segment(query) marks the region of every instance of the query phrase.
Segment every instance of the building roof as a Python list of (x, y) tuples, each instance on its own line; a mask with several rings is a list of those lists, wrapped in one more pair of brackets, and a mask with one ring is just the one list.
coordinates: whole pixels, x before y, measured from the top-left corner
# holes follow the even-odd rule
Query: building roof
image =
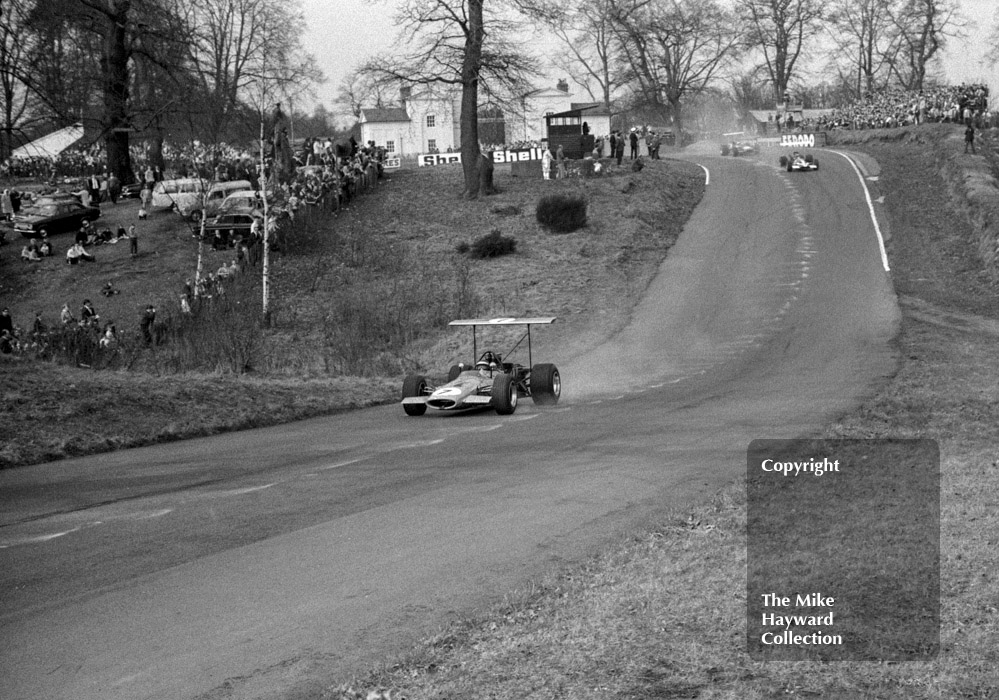
[(578, 110), (584, 115), (592, 115), (596, 116), (611, 115), (611, 111), (601, 102), (587, 102), (583, 103), (570, 103), (570, 110)]
[(547, 118), (564, 117), (582, 117), (604, 115), (610, 115), (610, 112), (606, 109), (602, 103), (573, 103), (570, 110), (554, 114), (546, 115)]
[(62, 152), (82, 139), (84, 134), (84, 129), (82, 123), (77, 123), (71, 126), (65, 127), (17, 148), (12, 152), (12, 157), (18, 158), (41, 157), (54, 159)]
[(361, 110), (361, 123), (371, 123), (410, 122), (410, 116), (405, 108), (372, 108)]

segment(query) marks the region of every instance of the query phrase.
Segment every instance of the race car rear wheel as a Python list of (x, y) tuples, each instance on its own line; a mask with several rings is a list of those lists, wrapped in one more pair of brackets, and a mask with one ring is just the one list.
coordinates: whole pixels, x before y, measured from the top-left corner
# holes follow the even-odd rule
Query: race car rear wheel
[(788, 159), (787, 156), (781, 155), (779, 161), (781, 167), (787, 167), (788, 163)]
[(813, 163), (815, 170), (817, 170), (819, 166), (818, 160), (817, 159), (813, 159)]
[[(420, 375), (409, 375), (404, 380), (402, 394), (403, 399), (412, 397), (423, 396), (426, 394), (427, 384), (425, 377)], [(403, 404), (404, 412), (410, 416), (418, 416), (423, 415), (426, 411), (426, 404)]]
[(786, 165), (786, 169), (788, 172), (792, 172), (793, 168), (792, 161), (789, 160)]
[(516, 409), (518, 401), (518, 396), (517, 387), (513, 375), (505, 373), (499, 373), (495, 377), (491, 392), (492, 402), (497, 414), (504, 415), (513, 414)]
[(560, 375), (555, 365), (551, 364), (539, 364), (532, 367), (529, 383), (531, 396), (535, 404), (544, 405), (554, 405), (559, 401), (561, 386)]
[(727, 144), (722, 144), (721, 149), (721, 156), (725, 156), (729, 154), (729, 145)]
[(805, 162), (808, 163), (812, 163), (813, 161), (813, 156), (810, 154), (806, 154), (804, 157)]
[(461, 366), (456, 364), (456, 365), (451, 366), (448, 372), (447, 379), (448, 382), (454, 381), (460, 374), (463, 371)]

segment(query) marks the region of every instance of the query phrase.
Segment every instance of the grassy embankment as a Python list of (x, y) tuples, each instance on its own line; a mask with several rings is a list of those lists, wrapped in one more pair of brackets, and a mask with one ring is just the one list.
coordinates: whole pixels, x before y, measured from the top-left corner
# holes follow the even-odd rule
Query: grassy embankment
[(879, 186), (890, 214), (892, 275), (904, 314), (902, 333), (895, 342), (903, 362), (896, 376), (865, 404), (829, 427), (819, 438), (923, 437), (938, 440), (941, 452), (941, 652), (933, 661), (897, 663), (857, 662), (756, 662), (745, 651), (746, 504), (743, 484), (734, 484), (711, 503), (682, 512), (664, 514), (658, 527), (634, 536), (583, 565), (570, 567), (509, 596), (506, 602), (476, 618), (448, 627), (387, 668), (324, 693), (323, 699), (362, 697), (369, 688), (389, 688), (405, 698), (597, 698), (767, 698), (795, 696), (838, 698), (999, 698), (999, 569), (995, 566), (999, 513), (999, 289), (996, 270), (982, 265), (973, 233), (964, 214), (960, 172), (961, 129), (941, 127), (862, 136), (838, 147), (871, 154), (881, 165)]
[[(272, 258), (272, 327), (258, 334), (259, 280), (228, 292), (222, 311), (188, 335), (148, 349), (136, 340), (139, 313), (150, 301), (159, 305), (158, 321), (176, 319), (184, 279), (193, 277), (198, 253), (188, 225), (169, 212), (159, 212), (139, 225), (140, 255), (131, 259), (126, 244), (97, 247), (97, 263), (69, 267), (62, 257), (65, 236), (57, 239), (58, 255), (33, 266), (19, 260), (12, 244), (1, 252), (0, 306), (10, 306), (16, 324), (28, 329), (36, 309), (53, 325), (64, 302), (76, 313), (85, 297), (94, 301), (103, 321), (114, 320), (123, 336), (121, 351), (105, 363), (116, 369), (102, 371), (0, 355), (0, 468), (282, 422), (396, 400), (406, 370), (440, 375), (465, 349), (468, 334), (442, 331), (448, 319), (471, 314), (555, 314), (561, 321), (538, 340), (540, 349), (586, 346), (614, 330), (645, 287), (703, 193), (703, 175), (695, 165), (661, 160), (635, 174), (626, 165), (598, 178), (546, 182), (511, 177), (508, 168), (497, 168), (498, 194), (473, 203), (459, 200), (461, 169), (450, 167), (396, 173), (328, 221), (315, 217), (290, 236), (285, 252)], [(570, 234), (551, 234), (535, 222), (535, 205), (543, 193), (585, 194), (589, 204), (587, 228)], [(517, 240), (516, 254), (482, 261), (455, 252), (459, 243), (469, 243), (495, 229)], [(137, 202), (105, 206), (100, 226), (135, 223)], [(203, 269), (209, 272), (232, 260), (233, 253), (206, 248)], [(99, 290), (110, 279), (122, 293), (104, 298)]]

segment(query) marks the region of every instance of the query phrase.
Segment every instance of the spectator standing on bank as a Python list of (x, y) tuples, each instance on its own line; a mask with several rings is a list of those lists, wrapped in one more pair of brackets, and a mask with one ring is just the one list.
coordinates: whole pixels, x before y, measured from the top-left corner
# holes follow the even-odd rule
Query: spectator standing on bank
[(0, 312), (0, 331), (9, 331), (12, 335), (14, 328), (13, 321), (8, 308), (3, 308)]
[(130, 248), (130, 253), (131, 257), (136, 257), (138, 254), (138, 237), (135, 225), (131, 224), (128, 230), (128, 236)]
[(629, 139), (630, 143), (630, 158), (633, 160), (637, 158), (639, 154), (639, 138), (636, 129), (633, 127), (630, 133)]
[(563, 179), (567, 177), (566, 157), (564, 153), (563, 147), (560, 143), (557, 150), (556, 155), (557, 170), (559, 179)]
[(964, 153), (968, 153), (970, 148), (971, 154), (976, 154), (974, 141), (975, 137), (975, 132), (974, 127), (970, 124), (966, 125), (964, 140), (965, 144)]
[(107, 184), (108, 198), (112, 204), (116, 204), (121, 194), (122, 187), (119, 178), (112, 172), (107, 179)]
[(152, 344), (153, 339), (152, 330), (156, 315), (155, 305), (149, 304), (142, 313), (140, 317), (140, 329), (144, 342), (148, 345)]
[(615, 154), (618, 167), (621, 166), (624, 155), (625, 145), (625, 141), (623, 135), (619, 133), (616, 145), (616, 152)]
[(551, 166), (553, 158), (549, 145), (546, 145), (542, 157), (542, 167), (543, 179), (547, 180), (551, 179)]
[(4, 221), (9, 221), (13, 218), (14, 212), (13, 201), (9, 190), (5, 189), (0, 197), (0, 212)]

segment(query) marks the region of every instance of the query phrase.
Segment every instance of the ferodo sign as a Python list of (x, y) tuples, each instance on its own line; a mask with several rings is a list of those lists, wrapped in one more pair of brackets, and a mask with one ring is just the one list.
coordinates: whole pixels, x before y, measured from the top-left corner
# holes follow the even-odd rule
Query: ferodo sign
[[(524, 149), (498, 150), (492, 152), (493, 162), (497, 164), (541, 160), (544, 152), (539, 146)], [(420, 154), (417, 161), (419, 166), (431, 166), (443, 164), (461, 163), (461, 153), (456, 152), (441, 154)]]
[(818, 145), (824, 145), (824, 134), (820, 134), (818, 139), (816, 134), (812, 133), (804, 133), (800, 134), (783, 134), (780, 138), (780, 145), (786, 147), (802, 148), (803, 147), (815, 147), (818, 141)]

